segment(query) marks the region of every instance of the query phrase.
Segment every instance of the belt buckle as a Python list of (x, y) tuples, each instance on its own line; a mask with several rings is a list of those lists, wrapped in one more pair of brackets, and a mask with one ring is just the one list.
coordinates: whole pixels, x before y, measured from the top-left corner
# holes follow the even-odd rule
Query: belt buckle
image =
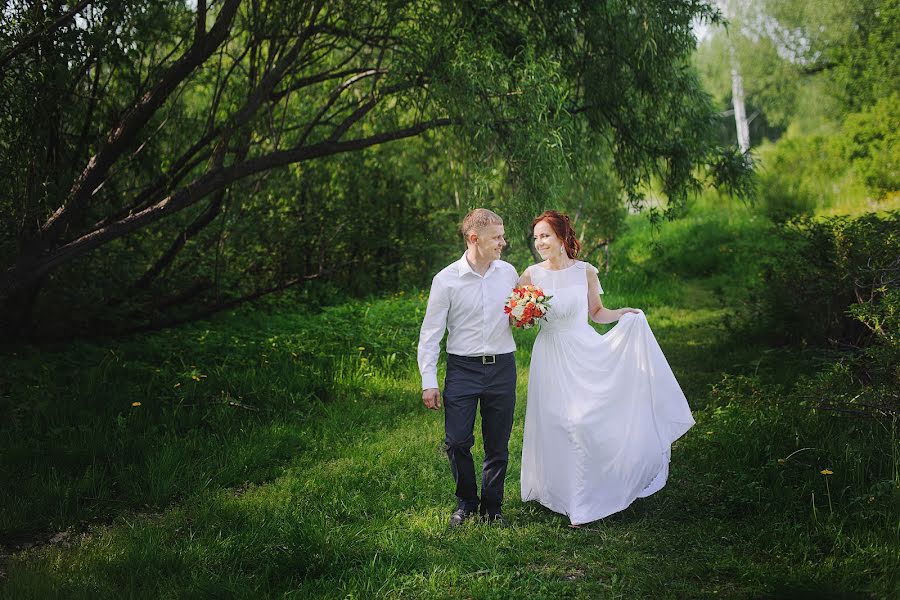
[(484, 365), (495, 364), (496, 360), (496, 359), (495, 355), (483, 355), (482, 358), (482, 364)]

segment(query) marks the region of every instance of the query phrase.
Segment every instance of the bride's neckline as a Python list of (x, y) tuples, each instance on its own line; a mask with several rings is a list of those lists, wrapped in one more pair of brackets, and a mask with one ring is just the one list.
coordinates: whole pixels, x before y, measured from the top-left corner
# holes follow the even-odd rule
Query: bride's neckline
[(560, 269), (551, 269), (544, 267), (539, 264), (535, 264), (535, 266), (543, 270), (551, 272), (560, 272), (565, 271), (574, 267), (581, 261), (575, 260), (575, 262), (567, 267)]

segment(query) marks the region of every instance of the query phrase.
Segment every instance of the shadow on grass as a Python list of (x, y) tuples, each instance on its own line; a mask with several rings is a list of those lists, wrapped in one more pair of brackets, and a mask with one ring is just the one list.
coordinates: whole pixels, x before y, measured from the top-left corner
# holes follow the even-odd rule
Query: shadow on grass
[[(135, 512), (158, 511), (200, 492), (273, 479), (294, 456), (306, 450), (304, 445), (320, 418), (345, 396), (386, 403), (368, 385), (375, 370), (392, 380), (408, 368), (410, 355), (397, 353), (404, 337), (398, 334), (397, 318), (410, 322), (421, 299), (384, 299), (360, 322), (360, 306), (350, 304), (312, 318), (305, 315), (230, 317), (165, 332), (108, 342), (107, 346), (87, 344), (11, 349), (3, 359), (0, 393), (0, 478), (17, 484), (0, 488), (0, 543), (10, 551), (44, 540), (65, 529), (83, 530), (91, 523), (110, 523), (116, 516)], [(362, 430), (382, 424), (348, 419)], [(374, 354), (372, 348), (381, 348), (388, 355)]]

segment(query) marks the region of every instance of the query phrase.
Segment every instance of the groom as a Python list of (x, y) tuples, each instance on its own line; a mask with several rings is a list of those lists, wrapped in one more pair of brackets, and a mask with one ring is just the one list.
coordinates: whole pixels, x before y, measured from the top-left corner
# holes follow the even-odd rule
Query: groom
[[(445, 411), (445, 447), (456, 486), (457, 508), (449, 519), (449, 528), (458, 527), (477, 513), (486, 521), (504, 526), (508, 524), (500, 512), (508, 457), (508, 442), (512, 427), (516, 388), (515, 345), (503, 305), (519, 279), (515, 268), (499, 258), (506, 244), (502, 219), (488, 209), (474, 209), (464, 219), (460, 229), (468, 249), (460, 259), (443, 269), (434, 277), (420, 334), (418, 349), (418, 362), (422, 380), (424, 406), (435, 411), (441, 409), (441, 394), (437, 379), (437, 364), (445, 329), (449, 332), (446, 345), (448, 356), (443, 400)], [(482, 467), (482, 489), (480, 505), (471, 450), (474, 443), (473, 432), (477, 405), (481, 401), (482, 433), (485, 455)]]

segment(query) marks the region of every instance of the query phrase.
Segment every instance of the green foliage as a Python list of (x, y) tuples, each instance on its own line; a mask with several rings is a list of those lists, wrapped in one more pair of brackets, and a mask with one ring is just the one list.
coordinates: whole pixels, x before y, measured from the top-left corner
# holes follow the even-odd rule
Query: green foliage
[(785, 181), (786, 178), (772, 177), (768, 182), (764, 179), (761, 185), (760, 202), (763, 214), (776, 223), (782, 223), (794, 218), (812, 216), (815, 212), (817, 204), (813, 196), (801, 190), (796, 186)]
[(627, 241), (630, 253), (643, 246), (644, 257), (634, 257), (649, 274), (651, 280), (682, 279), (706, 279), (724, 293), (730, 294), (746, 285), (748, 278), (758, 270), (764, 258), (761, 248), (768, 248), (771, 232), (766, 221), (754, 215), (752, 211), (743, 206), (731, 214), (723, 211), (719, 214), (709, 212), (719, 210), (721, 199), (700, 200), (712, 203), (712, 207), (701, 205), (693, 207), (687, 215), (654, 231), (649, 228), (639, 237), (630, 231)]
[[(883, 199), (898, 188), (897, 124), (900, 39), (896, 22), (900, 16), (895, 2), (887, 0), (855, 0), (851, 2), (790, 0), (782, 2), (722, 3), (730, 24), (729, 29), (716, 31), (697, 51), (694, 59), (705, 85), (723, 111), (731, 108), (731, 70), (735, 66), (742, 77), (748, 113), (756, 116), (751, 122), (751, 140), (761, 155), (762, 180), (758, 197), (766, 214), (778, 221), (824, 209), (848, 206), (848, 193), (863, 203), (868, 193)], [(734, 119), (730, 115), (722, 119), (726, 139), (734, 139)], [(763, 140), (777, 141), (774, 149)]]
[(842, 154), (858, 173), (867, 186), (881, 196), (900, 190), (900, 92), (895, 92), (891, 95), (881, 98), (872, 106), (860, 112), (849, 115), (844, 123), (841, 135)]
[[(743, 83), (745, 96), (753, 107), (761, 108), (766, 121), (775, 127), (784, 128), (796, 117), (797, 108), (796, 101), (802, 85), (798, 83), (801, 67), (781, 57), (777, 44), (767, 37), (746, 35), (742, 30), (740, 20), (732, 18), (728, 30), (720, 29), (699, 47), (694, 59), (706, 88), (712, 95), (718, 106), (731, 106), (732, 97), (731, 52), (733, 48)], [(734, 138), (733, 115), (726, 118)]]
[[(669, 482), (662, 491), (609, 518), (579, 530), (568, 529), (564, 517), (516, 499), (529, 354), (535, 331), (517, 332), (519, 383), (505, 510), (514, 527), (502, 531), (478, 523), (449, 534), (444, 527), (452, 504), (452, 482), (439, 447), (443, 432), (441, 415), (422, 409), (413, 352), (426, 294), (398, 293), (361, 302), (338, 296), (339, 304), (317, 311), (300, 290), (186, 327), (102, 342), (4, 349), (0, 376), (0, 478), (17, 483), (0, 490), (0, 543), (5, 556), (0, 594), (11, 597), (179, 597), (203, 593), (217, 596), (416, 597), (751, 597), (852, 594), (892, 597), (898, 588), (896, 531), (900, 484), (896, 423), (886, 419), (851, 419), (817, 404), (823, 393), (864, 392), (868, 402), (881, 393), (847, 368), (840, 377), (816, 374), (797, 347), (774, 350), (719, 326), (741, 295), (726, 294), (720, 307), (711, 289), (726, 283), (741, 289), (754, 280), (757, 264), (772, 247), (765, 221), (739, 205), (708, 216), (720, 199), (698, 199), (685, 220), (653, 225), (636, 215), (613, 245), (613, 270), (602, 278), (608, 306), (642, 306), (690, 402), (698, 424), (674, 446)], [(878, 331), (894, 330), (897, 296), (889, 290), (856, 316)], [(678, 257), (681, 244), (691, 259)]]
[(745, 515), (764, 515), (777, 522), (803, 519), (821, 534), (837, 535), (837, 543), (842, 543), (840, 532), (854, 530), (891, 530), (890, 515), (900, 504), (900, 456), (896, 449), (898, 420), (848, 420), (843, 414), (824, 410), (817, 396), (830, 390), (832, 374), (826, 373), (803, 380), (792, 390), (762, 382), (759, 377), (727, 376), (711, 388), (708, 408), (698, 426), (706, 431), (686, 439), (685, 450), (695, 459), (690, 468), (706, 476), (697, 501), (712, 511), (725, 513), (733, 518)]
[(868, 345), (873, 337), (866, 327), (850, 314), (851, 306), (858, 304), (878, 304), (886, 292), (897, 288), (896, 264), (900, 251), (900, 213), (894, 212), (881, 217), (871, 214), (855, 218), (835, 217), (818, 220), (804, 219), (795, 220), (775, 227), (780, 242), (767, 249), (767, 255), (760, 279), (748, 298), (746, 324), (776, 343), (804, 343), (819, 346), (833, 345), (842, 346)]
[(864, 211), (895, 208), (893, 199), (898, 183), (894, 174), (898, 159), (896, 148), (896, 119), (887, 108), (897, 101), (887, 98), (868, 111), (847, 115), (843, 125), (823, 128), (819, 133), (802, 134), (799, 127), (792, 126), (777, 142), (761, 144), (756, 151), (757, 176), (755, 199), (764, 214), (774, 221), (782, 222), (792, 217), (826, 213), (843, 214)]
[(900, 91), (900, 61), (896, 60), (900, 48), (900, 33), (897, 26), (900, 21), (900, 7), (892, 0), (857, 0), (848, 5), (841, 2), (829, 3), (830, 12), (829, 16), (837, 26), (833, 27), (841, 36), (824, 46), (821, 61), (833, 64), (830, 76), (834, 84), (835, 93), (843, 100), (849, 112), (859, 112)]
[[(27, 3), (13, 3), (0, 17), (8, 27), (0, 38), (0, 83), (12, 109), (0, 115), (0, 156), (3, 166), (0, 184), (0, 327), (25, 336), (63, 336), (94, 329), (122, 331), (195, 317), (274, 290), (326, 276), (349, 293), (419, 284), (423, 273), (446, 258), (440, 254), (462, 212), (483, 204), (502, 212), (518, 238), (534, 215), (549, 207), (571, 207), (603, 237), (611, 237), (622, 218), (621, 192), (637, 206), (646, 185), (656, 177), (675, 208), (706, 178), (743, 194), (749, 165), (716, 143), (712, 107), (687, 60), (694, 48), (692, 21), (716, 22), (718, 13), (708, 2), (647, 0), (638, 3), (585, 3), (572, 0), (528, 6), (490, 2), (348, 2), (320, 5), (301, 1), (210, 4), (204, 27), (197, 27), (197, 5), (129, 0), (85, 7), (78, 20), (53, 27), (55, 16)], [(373, 149), (394, 139), (397, 147)]]
[[(867, 166), (867, 156), (863, 150), (857, 160), (852, 159), (848, 147), (854, 146), (850, 138), (840, 131), (823, 134), (800, 135), (790, 130), (774, 144), (765, 144), (758, 149), (758, 179), (756, 200), (763, 213), (775, 222), (783, 222), (793, 217), (827, 213), (843, 214), (895, 208), (886, 195), (879, 200), (873, 197), (858, 171)], [(871, 158), (871, 165), (882, 164), (886, 161), (883, 153)]]
[(819, 136), (795, 137), (788, 136), (779, 140), (775, 145), (763, 149), (760, 153), (760, 171), (757, 198), (764, 214), (777, 223), (782, 223), (794, 217), (813, 215), (817, 206), (827, 206), (830, 202), (835, 179), (839, 178), (841, 167), (827, 138)]
[(893, 347), (900, 346), (900, 292), (896, 288), (888, 289), (885, 285), (885, 289), (879, 289), (880, 294), (874, 300), (852, 305), (850, 311), (851, 315), (862, 323), (876, 335), (876, 341)]
[(745, 91), (752, 102), (761, 107), (771, 122), (784, 125), (801, 115), (794, 101), (813, 80), (821, 78), (828, 82), (829, 93), (840, 101), (840, 113), (858, 112), (897, 91), (900, 78), (896, 57), (900, 44), (896, 26), (900, 15), (895, 3), (890, 0), (866, 0), (809, 2), (805, 0), (770, 0), (750, 3), (726, 2), (726, 16), (730, 22), (729, 30), (716, 32), (701, 51), (697, 61), (712, 91), (720, 101), (726, 100), (730, 91), (730, 60), (727, 48), (733, 47), (744, 78)]

